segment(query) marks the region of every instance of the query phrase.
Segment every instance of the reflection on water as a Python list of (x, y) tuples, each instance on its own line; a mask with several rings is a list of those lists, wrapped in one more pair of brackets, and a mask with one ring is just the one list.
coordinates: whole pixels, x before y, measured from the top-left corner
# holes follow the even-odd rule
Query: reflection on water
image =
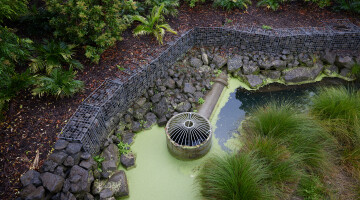
[[(235, 92), (231, 93), (228, 101), (220, 111), (216, 125), (216, 129), (214, 133), (215, 137), (219, 140), (219, 144), (223, 150), (229, 151), (229, 148), (224, 145), (234, 134), (239, 134), (238, 129), (242, 120), (244, 120), (246, 115), (253, 110), (270, 102), (279, 102), (292, 103), (303, 111), (310, 102), (309, 97), (314, 95), (319, 87), (324, 87), (334, 85), (342, 84), (341, 81), (328, 80), (317, 83), (301, 85), (299, 86), (288, 86), (276, 84), (264, 88), (259, 91), (249, 91), (239, 88)], [(348, 87), (354, 87), (352, 84)], [(358, 84), (356, 88), (360, 87)]]

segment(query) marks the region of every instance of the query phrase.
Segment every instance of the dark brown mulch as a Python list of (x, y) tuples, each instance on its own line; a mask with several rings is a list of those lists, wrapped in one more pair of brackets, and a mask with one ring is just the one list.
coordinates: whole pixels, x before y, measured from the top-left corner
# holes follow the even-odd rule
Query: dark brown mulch
[[(99, 64), (93, 64), (85, 60), (85, 69), (77, 77), (84, 82), (86, 86), (84, 92), (71, 98), (57, 99), (50, 97), (33, 97), (30, 91), (23, 92), (11, 102), (7, 117), (0, 124), (1, 135), (0, 146), (0, 199), (14, 199), (21, 186), (19, 179), (22, 174), (27, 171), (36, 154), (37, 149), (40, 153), (40, 165), (50, 151), (57, 135), (66, 121), (73, 113), (82, 101), (87, 96), (106, 78), (114, 77), (115, 72), (119, 72), (116, 65), (126, 68), (133, 68), (139, 65), (145, 64), (158, 55), (167, 45), (159, 46), (153, 37), (147, 36), (136, 38), (132, 37), (131, 30), (127, 30), (124, 34), (124, 40), (119, 42), (104, 53)], [(322, 26), (322, 20), (337, 18), (341, 19), (346, 18), (359, 25), (360, 19), (349, 14), (337, 13), (306, 4), (300, 3), (293, 3), (284, 6), (276, 12), (256, 7), (256, 2), (245, 11), (237, 10), (228, 12), (213, 8), (210, 3), (199, 5), (191, 9), (185, 2), (180, 5), (178, 18), (170, 17), (168, 22), (180, 35), (195, 26), (212, 27), (241, 25), (245, 26), (256, 25), (267, 25), (274, 28), (291, 27)], [(178, 36), (166, 34), (165, 43), (172, 41)], [(228, 18), (233, 21), (226, 24)]]

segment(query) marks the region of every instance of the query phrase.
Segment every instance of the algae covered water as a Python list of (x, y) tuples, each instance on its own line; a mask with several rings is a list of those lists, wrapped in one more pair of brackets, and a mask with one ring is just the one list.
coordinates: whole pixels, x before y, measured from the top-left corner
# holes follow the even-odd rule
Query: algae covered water
[[(202, 158), (191, 161), (185, 161), (179, 160), (171, 156), (167, 149), (166, 140), (165, 129), (157, 126), (152, 127), (152, 129), (137, 134), (134, 143), (131, 148), (136, 155), (136, 167), (126, 172), (128, 180), (130, 195), (127, 199), (134, 200), (196, 200), (201, 198), (195, 178), (202, 164), (211, 156), (225, 153), (239, 148), (238, 129), (241, 122), (250, 111), (256, 107), (263, 105), (271, 101), (289, 101), (297, 103), (300, 107), (306, 105), (308, 101), (307, 97), (314, 95), (319, 84), (314, 84), (302, 86), (293, 86), (289, 87), (281, 85), (277, 85), (270, 87), (265, 87), (255, 92), (236, 88), (243, 87), (242, 83), (235, 79), (229, 79), (229, 87), (225, 88), (218, 102), (210, 119), (214, 131), (212, 147), (209, 153)], [(329, 85), (326, 81), (324, 85)]]

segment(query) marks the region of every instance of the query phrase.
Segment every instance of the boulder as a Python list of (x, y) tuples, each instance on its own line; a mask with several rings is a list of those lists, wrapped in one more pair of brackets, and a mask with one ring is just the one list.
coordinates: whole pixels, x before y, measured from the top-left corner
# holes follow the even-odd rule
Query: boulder
[(113, 193), (110, 189), (106, 188), (100, 192), (100, 199), (104, 199), (109, 198), (113, 196)]
[(57, 163), (51, 160), (45, 160), (42, 167), (41, 168), (42, 171), (45, 172), (54, 172), (55, 168), (59, 165)]
[(28, 171), (20, 177), (20, 180), (22, 184), (24, 187), (30, 184), (32, 184), (36, 186), (37, 186), (41, 185), (42, 181), (41, 183), (40, 177), (40, 173), (34, 170), (30, 170)]
[(228, 72), (233, 73), (241, 69), (243, 63), (242, 62), (242, 56), (237, 55), (232, 58), (228, 60), (227, 66)]
[(262, 77), (258, 75), (245, 75), (245, 77), (251, 88), (256, 88), (262, 85), (263, 83), (263, 77)]
[(130, 153), (126, 154), (122, 154), (120, 157), (121, 164), (127, 169), (128, 169), (134, 166), (135, 164), (135, 155), (133, 153)]
[(146, 110), (142, 108), (137, 108), (139, 109), (135, 109), (133, 115), (134, 118), (138, 120), (142, 120), (147, 111)]
[(144, 97), (140, 97), (142, 98), (138, 98), (135, 103), (134, 106), (135, 109), (143, 107), (143, 106), (146, 102), (148, 100)]
[(208, 56), (205, 52), (202, 52), (201, 57), (204, 64), (205, 65), (209, 65), (209, 61)]
[(288, 64), (284, 61), (280, 60), (276, 60), (272, 61), (271, 65), (277, 70), (282, 70), (286, 69), (286, 64)]
[(19, 196), (23, 199), (24, 199), (32, 193), (36, 188), (33, 184), (29, 184), (25, 186), (24, 186), (20, 192)]
[(196, 88), (190, 83), (185, 83), (184, 86), (183, 91), (186, 93), (190, 94), (194, 94), (196, 90)]
[(273, 66), (271, 62), (269, 61), (264, 61), (259, 63), (260, 67), (261, 68), (267, 70), (271, 69), (272, 65)]
[(72, 142), (74, 143), (69, 143), (66, 149), (66, 152), (69, 154), (75, 154), (79, 152), (80, 152), (81, 148), (82, 148), (82, 144), (78, 143), (76, 143)]
[(106, 160), (108, 161), (103, 161), (102, 164), (102, 171), (105, 172), (112, 172), (116, 170), (117, 169), (117, 165), (115, 161), (113, 160)]
[(85, 153), (82, 153), (80, 158), (84, 160), (87, 160), (91, 158), (91, 154), (87, 152), (83, 152)]
[(92, 189), (92, 194), (96, 195), (100, 194), (100, 193), (104, 188), (107, 181), (108, 180), (101, 179), (97, 179), (93, 182)]
[(65, 178), (66, 174), (64, 173), (65, 169), (65, 167), (63, 166), (57, 166), (55, 170), (54, 169), (54, 174), (58, 175), (64, 178)]
[(86, 193), (90, 192), (90, 188), (91, 184), (94, 180), (94, 178), (91, 170), (89, 171), (88, 171), (77, 165), (76, 165), (72, 167), (70, 171), (69, 177), (72, 177), (79, 176), (78, 181), (72, 181), (70, 184), (70, 191), (80, 197), (85, 195)]
[(175, 82), (173, 79), (169, 78), (167, 79), (166, 80), (164, 85), (168, 88), (171, 89), (175, 89), (175, 85), (176, 87)]
[(167, 120), (166, 116), (163, 116), (159, 118), (157, 122), (158, 126), (161, 127), (165, 126), (167, 122)]
[(91, 159), (80, 161), (82, 162), (78, 165), (84, 168), (85, 169), (89, 170), (95, 167), (96, 166), (96, 162), (91, 158)]
[(321, 60), (326, 64), (328, 64), (333, 65), (335, 61), (336, 57), (336, 54), (328, 50), (326, 50), (322, 56), (321, 54)]
[(135, 134), (133, 132), (129, 131), (124, 131), (123, 133), (122, 131), (121, 138), (121, 142), (129, 144), (129, 145), (133, 143)]
[(129, 194), (129, 192), (127, 180), (125, 172), (122, 170), (115, 172), (109, 179), (105, 186), (105, 188), (111, 189), (110, 190), (114, 192), (114, 197), (118, 198), (128, 196)]
[(352, 57), (350, 56), (338, 56), (336, 59), (335, 63), (338, 67), (351, 69), (355, 63)]
[(156, 116), (160, 118), (162, 116), (166, 115), (168, 111), (168, 105), (167, 101), (165, 97), (164, 97), (156, 104), (155, 105), (153, 111), (156, 115)]
[(212, 62), (214, 63), (217, 68), (221, 68), (227, 63), (227, 59), (225, 57), (218, 54), (214, 55)]
[(61, 165), (68, 156), (69, 155), (62, 151), (58, 151), (60, 152), (55, 152), (50, 155), (49, 158), (51, 160), (55, 162), (60, 165)]
[(257, 73), (259, 72), (259, 67), (253, 64), (246, 64), (248, 65), (243, 65), (243, 73), (246, 75)]
[(280, 71), (272, 70), (264, 70), (266, 71), (261, 71), (261, 74), (268, 78), (273, 79), (279, 79), (281, 75), (281, 72)]
[(195, 57), (192, 57), (190, 60), (190, 65), (193, 67), (198, 68), (202, 66), (203, 64), (203, 62), (199, 59)]
[(321, 65), (316, 65), (312, 68), (302, 67), (294, 68), (290, 70), (283, 72), (284, 76), (283, 77), (286, 83), (293, 83), (305, 81), (309, 80), (313, 80), (320, 74), (323, 69), (323, 66)]
[(156, 93), (158, 94), (154, 94), (151, 98), (151, 101), (154, 103), (156, 103), (160, 101), (162, 95), (160, 94), (162, 93)]
[(142, 124), (141, 126), (140, 122), (137, 121), (133, 121), (132, 124), (131, 128), (134, 133), (137, 133), (141, 131), (142, 129)]
[(283, 55), (289, 55), (290, 54), (290, 50), (286, 49), (285, 48), (282, 52)]
[(332, 75), (334, 73), (339, 73), (339, 70), (337, 66), (333, 65), (330, 65), (326, 67), (324, 71), (327, 75)]
[(119, 151), (118, 147), (114, 144), (110, 144), (109, 146), (105, 148), (101, 154), (101, 156), (105, 158), (104, 162), (105, 161), (115, 161), (115, 163), (116, 167), (119, 163)]
[(64, 182), (64, 178), (58, 175), (47, 172), (43, 173), (45, 174), (41, 174), (41, 179), (44, 187), (52, 193), (55, 193), (60, 192), (63, 186)]
[(60, 139), (55, 143), (53, 148), (56, 150), (62, 150), (66, 148), (69, 143), (70, 142)]
[(191, 103), (187, 101), (183, 102), (182, 102), (177, 105), (175, 109), (176, 111), (180, 113), (185, 112), (186, 112), (190, 111), (191, 107)]
[(156, 115), (154, 113), (150, 112), (148, 112), (145, 116), (145, 122), (144, 127), (145, 129), (149, 129), (152, 125), (156, 123), (157, 119)]
[(350, 71), (351, 70), (347, 68), (343, 68), (342, 70), (341, 68), (340, 74), (341, 76), (348, 77), (351, 75)]
[(36, 188), (34, 187), (30, 192), (30, 190), (28, 191), (29, 193), (25, 195), (24, 193), (19, 195), (24, 197), (23, 198), (23, 199), (28, 200), (41, 200), (45, 199), (45, 190), (43, 186), (40, 186)]

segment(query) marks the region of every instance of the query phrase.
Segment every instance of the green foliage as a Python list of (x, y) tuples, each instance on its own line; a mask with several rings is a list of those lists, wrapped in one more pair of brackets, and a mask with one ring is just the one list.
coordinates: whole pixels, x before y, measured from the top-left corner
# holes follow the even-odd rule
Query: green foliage
[(284, 3), (286, 1), (284, 0), (260, 0), (259, 2), (258, 0), (257, 6), (261, 6), (266, 7), (269, 9), (273, 9), (271, 10), (275, 11), (279, 8), (280, 4)]
[(360, 63), (357, 63), (352, 67), (351, 72), (357, 79), (360, 79)]
[(269, 30), (273, 29), (272, 28), (271, 26), (266, 25), (262, 25), (262, 29)]
[(192, 8), (196, 6), (196, 3), (201, 2), (199, 3), (203, 3), (207, 0), (186, 0), (189, 2), (189, 6)]
[(304, 176), (300, 181), (299, 185), (299, 189), (297, 190), (300, 196), (304, 197), (304, 200), (318, 200), (327, 199), (326, 196), (326, 191), (327, 189), (321, 181), (319, 177), (313, 176)]
[(101, 155), (98, 155), (93, 157), (94, 160), (97, 164), (97, 170), (100, 172), (102, 172), (102, 168), (101, 170), (102, 166), (102, 162), (106, 159), (105, 158), (100, 156)]
[(161, 45), (162, 43), (163, 45), (163, 38), (164, 36), (166, 31), (168, 31), (172, 33), (177, 34), (177, 32), (171, 28), (168, 24), (164, 23), (162, 23), (164, 19), (162, 15), (162, 11), (164, 7), (164, 3), (163, 5), (162, 3), (160, 7), (155, 6), (152, 10), (151, 14), (145, 18), (141, 16), (137, 15), (132, 18), (136, 21), (143, 23), (139, 25), (133, 30), (134, 36), (150, 34), (154, 35)]
[(264, 182), (269, 176), (263, 166), (263, 163), (247, 154), (242, 153), (238, 155), (233, 155), (217, 156), (210, 159), (204, 164), (196, 180), (199, 182), (201, 187), (200, 192), (203, 197), (208, 200), (212, 199), (216, 200), (221, 199), (232, 199), (237, 200), (242, 199), (253, 200), (268, 199), (270, 195), (266, 189)]
[(53, 95), (53, 96), (62, 98), (71, 96), (78, 92), (82, 90), (84, 86), (82, 81), (78, 80), (74, 80), (76, 73), (71, 68), (69, 71), (65, 71), (61, 69), (57, 68), (53, 70), (52, 71), (50, 75), (51, 76), (41, 76), (37, 78), (36, 83), (36, 88), (33, 89), (33, 95), (37, 95), (42, 96), (46, 94), (47, 95)]
[(201, 96), (198, 100), (198, 104), (202, 104), (206, 102), (205, 101)]
[(54, 17), (51, 18), (50, 23), (55, 29), (54, 36), (59, 38), (66, 39), (76, 44), (84, 46), (86, 52), (85, 56), (95, 62), (98, 62), (100, 58), (100, 54), (107, 48), (115, 44), (115, 42), (122, 39), (121, 35), (128, 25), (121, 15), (124, 6), (122, 0), (104, 1), (70, 0), (68, 1), (58, 0), (46, 0), (48, 11), (54, 13)]
[(249, 0), (214, 0), (213, 6), (214, 5), (216, 7), (220, 7), (229, 11), (230, 10), (237, 8), (242, 9), (247, 9), (248, 6), (246, 5), (251, 4), (251, 1)]
[(28, 11), (27, 6), (27, 0), (1, 0), (0, 5), (0, 23), (2, 23), (4, 19), (14, 20), (15, 19), (21, 15), (26, 13)]
[(333, 0), (304, 0), (305, 2), (309, 2), (314, 3), (320, 7), (321, 8), (328, 6), (330, 6), (332, 2), (331, 1)]
[(24, 32), (28, 35), (38, 37), (48, 37), (53, 31), (52, 27), (50, 25), (50, 20), (53, 16), (53, 14), (48, 11), (44, 8), (41, 7), (39, 8), (32, 6), (28, 13), (20, 17), (17, 21), (18, 26), (22, 28)]
[(78, 61), (72, 58), (74, 54), (73, 48), (76, 46), (72, 45), (68, 45), (63, 42), (49, 41), (45, 39), (44, 44), (36, 46), (36, 52), (37, 56), (31, 59), (30, 68), (33, 72), (46, 71), (47, 74), (51, 74), (54, 69), (58, 68), (62, 68), (62, 66), (68, 66), (72, 69), (74, 68), (79, 69), (83, 68), (82, 64)]
[(125, 143), (121, 141), (119, 144), (117, 144), (119, 151), (120, 154), (127, 154), (131, 152), (130, 147), (131, 146), (127, 143)]
[(360, 14), (360, 1), (358, 0), (334, 0), (335, 4), (334, 9), (337, 10), (347, 11)]
[(146, 0), (145, 2), (148, 6), (155, 7), (159, 7), (163, 4), (164, 4), (164, 8), (162, 9), (162, 13), (166, 15), (177, 16), (178, 12), (177, 8), (179, 5), (179, 0)]
[(122, 17), (125, 23), (125, 24), (130, 25), (133, 23), (133, 16), (142, 14), (146, 11), (145, 10), (143, 3), (131, 0), (126, 0), (122, 1), (120, 14)]
[(252, 117), (249, 121), (249, 123), (251, 134), (266, 137), (271, 137), (276, 139), (286, 146), (291, 153), (301, 158), (301, 161), (304, 167), (309, 171), (314, 171), (321, 174), (325, 173), (331, 166), (330, 162), (331, 154), (331, 150), (335, 147), (331, 136), (329, 136), (319, 123), (304, 113), (299, 113), (297, 110), (293, 109), (291, 104), (278, 105), (274, 103), (271, 103), (263, 107), (259, 108), (253, 113)]

